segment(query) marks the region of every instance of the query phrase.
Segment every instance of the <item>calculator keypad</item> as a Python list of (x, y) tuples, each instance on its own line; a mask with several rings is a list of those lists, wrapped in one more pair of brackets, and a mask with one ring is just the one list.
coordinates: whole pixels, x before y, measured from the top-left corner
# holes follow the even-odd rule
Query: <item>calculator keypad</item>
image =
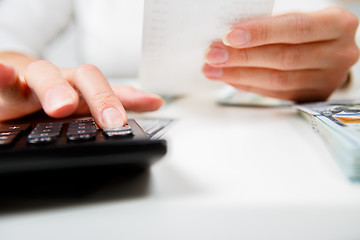
[[(135, 119), (128, 119), (128, 125), (118, 128), (99, 129), (93, 119), (89, 116), (85, 116), (78, 119), (71, 118), (61, 119), (52, 119), (47, 117), (41, 118), (41, 122), (31, 116), (30, 118), (21, 119), (10, 122), (0, 122), (0, 174), (32, 172), (37, 175), (38, 171), (76, 169), (76, 171), (102, 166), (106, 167), (123, 166), (126, 172), (146, 168), (152, 164), (166, 153), (166, 141), (162, 139), (151, 140), (147, 134), (137, 122)], [(24, 121), (28, 121), (26, 125), (22, 125)]]
[(55, 142), (58, 138), (60, 136), (63, 125), (63, 123), (59, 122), (54, 123), (53, 122), (49, 123), (38, 123), (28, 136), (28, 143), (33, 144), (39, 144), (50, 143)]
[(80, 141), (91, 140), (96, 138), (97, 129), (98, 129), (94, 121), (92, 120), (76, 120), (78, 121), (70, 122), (68, 128), (66, 135), (68, 140), (71, 141)]
[(29, 124), (20, 124), (16, 125), (8, 125), (0, 126), (0, 147), (12, 145), (19, 135), (24, 131), (30, 128), (32, 126)]
[[(59, 122), (47, 122), (37, 123), (34, 127), (29, 124), (5, 125), (0, 126), (0, 147), (12, 145), (16, 140), (20, 134), (27, 132), (27, 143), (31, 145), (38, 145), (54, 143), (60, 139), (62, 135), (66, 136), (66, 140), (69, 142), (78, 142), (95, 140), (97, 137), (98, 131), (100, 131), (92, 117), (88, 119), (74, 120), (67, 123)], [(128, 125), (118, 128), (107, 128), (102, 130), (102, 134), (107, 138), (114, 138), (129, 137), (133, 136), (133, 132), (130, 126)], [(31, 131), (29, 129), (33, 127)]]
[[(7, 146), (12, 144), (18, 135), (20, 133), (18, 132), (15, 134), (9, 134), (5, 133), (5, 134), (0, 136), (0, 146)], [(6, 134), (8, 135), (5, 135)]]

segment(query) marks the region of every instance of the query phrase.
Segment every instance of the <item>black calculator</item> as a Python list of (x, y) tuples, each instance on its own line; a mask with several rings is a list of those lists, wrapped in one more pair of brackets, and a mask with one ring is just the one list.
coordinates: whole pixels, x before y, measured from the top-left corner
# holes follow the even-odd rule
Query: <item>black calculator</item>
[(83, 118), (64, 119), (62, 120), (46, 119), (38, 120), (0, 123), (0, 174), (34, 171), (103, 166), (112, 166), (137, 167), (146, 168), (166, 154), (167, 148), (167, 142), (163, 139), (154, 139), (140, 127), (134, 119), (129, 119), (127, 125), (121, 128), (105, 129), (99, 129), (91, 116)]

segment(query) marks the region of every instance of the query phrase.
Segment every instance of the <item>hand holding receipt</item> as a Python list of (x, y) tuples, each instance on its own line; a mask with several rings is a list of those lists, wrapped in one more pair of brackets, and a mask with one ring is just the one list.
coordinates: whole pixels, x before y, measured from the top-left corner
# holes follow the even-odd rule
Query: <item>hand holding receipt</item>
[(146, 1), (145, 10), (143, 53), (140, 74), (141, 83), (145, 90), (152, 91), (161, 95), (180, 95), (192, 92), (199, 92), (207, 86), (203, 76), (216, 82), (225, 83), (239, 90), (273, 98), (298, 102), (321, 101), (325, 100), (335, 91), (346, 86), (349, 70), (358, 60), (359, 50), (354, 39), (358, 24), (358, 18), (348, 10), (337, 7), (330, 7), (319, 11), (309, 12), (293, 12), (271, 16), (274, 1), (259, 0), (251, 1), (240, 0), (216, 1), (184, 1), (177, 3), (165, 0)]
[(194, 90), (200, 90), (205, 81), (201, 71), (204, 59), (204, 52), (212, 42), (222, 39), (223, 35), (229, 30), (232, 25), (238, 22), (249, 18), (269, 16), (272, 11), (274, 0), (237, 0), (217, 1), (199, 0), (195, 1), (187, 0), (180, 1), (162, 0), (146, 0), (145, 5), (143, 39), (143, 53), (140, 71), (140, 77), (142, 86), (147, 90), (163, 95), (181, 95)]

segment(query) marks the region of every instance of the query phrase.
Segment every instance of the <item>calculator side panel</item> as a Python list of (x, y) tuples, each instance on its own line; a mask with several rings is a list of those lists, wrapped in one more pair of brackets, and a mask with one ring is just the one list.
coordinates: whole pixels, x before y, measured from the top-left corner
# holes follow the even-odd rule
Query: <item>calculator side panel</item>
[[(125, 146), (118, 147), (116, 152), (113, 146), (98, 146), (96, 150), (91, 151), (87, 147), (75, 148), (69, 149), (65, 151), (61, 148), (57, 149), (48, 149), (41, 152), (22, 152), (18, 154), (12, 154), (10, 155), (4, 154), (0, 163), (0, 173), (16, 172), (37, 170), (58, 169), (81, 167), (88, 167), (112, 165), (133, 166), (143, 167), (146, 168), (161, 158), (166, 152), (166, 142), (162, 140), (151, 141), (141, 142)], [(86, 150), (87, 154), (83, 154)]]
[(26, 137), (22, 136), (13, 147), (5, 149), (0, 149), (0, 173), (6, 173), (26, 171), (54, 169), (62, 169), (80, 167), (88, 167), (112, 165), (148, 167), (163, 156), (166, 152), (166, 140), (150, 140), (147, 136), (134, 120), (129, 120), (128, 124), (130, 125), (133, 131), (133, 135), (128, 137), (110, 138), (105, 137), (100, 129), (97, 133), (96, 140), (81, 142), (69, 142), (66, 138), (66, 126), (59, 139), (55, 144), (43, 145), (38, 146), (27, 143)]

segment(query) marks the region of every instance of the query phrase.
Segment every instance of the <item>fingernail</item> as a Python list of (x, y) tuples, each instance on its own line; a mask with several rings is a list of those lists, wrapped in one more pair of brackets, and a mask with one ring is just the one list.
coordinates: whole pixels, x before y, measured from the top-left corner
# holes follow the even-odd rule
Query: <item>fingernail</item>
[(106, 108), (102, 113), (102, 120), (105, 127), (122, 127), (124, 124), (123, 114), (118, 110), (114, 108)]
[(209, 78), (219, 78), (223, 75), (223, 71), (222, 68), (218, 68), (212, 67), (208, 65), (206, 65), (203, 69), (205, 75)]
[(229, 46), (233, 46), (235, 47), (244, 45), (249, 42), (250, 38), (250, 34), (246, 31), (241, 29), (232, 29), (231, 31), (227, 33), (227, 34), (224, 38), (224, 44)]
[(229, 58), (229, 54), (226, 49), (221, 48), (217, 47), (211, 47), (206, 54), (206, 59), (208, 63), (215, 64), (222, 64), (227, 62)]
[(49, 112), (52, 113), (66, 106), (72, 105), (76, 103), (76, 93), (67, 87), (63, 86), (59, 85), (61, 86), (56, 86), (51, 88), (46, 92), (44, 104), (45, 104), (44, 108)]

